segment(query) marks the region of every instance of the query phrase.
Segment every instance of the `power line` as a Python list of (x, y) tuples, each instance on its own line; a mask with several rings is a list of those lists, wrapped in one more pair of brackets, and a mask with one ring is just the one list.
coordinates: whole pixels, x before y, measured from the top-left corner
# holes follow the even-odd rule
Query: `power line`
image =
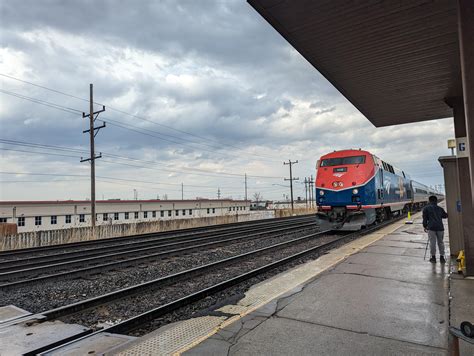
[[(156, 187), (154, 182), (145, 182), (132, 180), (132, 182), (139, 182), (153, 185), (149, 186), (145, 186), (134, 184), (126, 183), (122, 182), (122, 179), (118, 179), (118, 181), (112, 181), (109, 179), (116, 179), (111, 177), (100, 177), (98, 175), (96, 181), (99, 182), (111, 184), (121, 185), (151, 190), (163, 191), (164, 187)], [(26, 180), (4, 181), (0, 181), (0, 183), (13, 183), (17, 184), (20, 183), (49, 183), (49, 184), (57, 182), (86, 182), (90, 179), (69, 179), (67, 180), (41, 181)], [(20, 174), (43, 175), (39, 173), (13, 172), (0, 172), (0, 174), (9, 174), (16, 173)], [(207, 194), (212, 196), (214, 191), (215, 193), (215, 188), (211, 188), (206, 192), (201, 189), (196, 192)], [(166, 192), (181, 192), (181, 189), (166, 189)], [(47, 174), (47, 176), (71, 176), (71, 175), (53, 174)], [(241, 192), (235, 191), (229, 191), (228, 194), (238, 194)], [(88, 177), (85, 175), (72, 175), (73, 177), (79, 176)], [(123, 180), (127, 182), (130, 180)], [(155, 183), (159, 185), (161, 183)]]
[[(160, 169), (163, 171), (178, 173), (190, 174), (206, 176), (217, 178), (223, 178), (244, 177), (245, 174), (232, 173), (228, 172), (219, 172), (204, 170), (205, 169), (182, 167), (185, 171), (174, 168), (157, 161), (143, 160), (137, 158), (129, 157), (108, 153), (102, 151), (103, 156), (107, 156), (113, 158), (130, 161), (161, 165), (169, 169)], [(35, 148), (77, 153), (83, 154), (88, 152), (86, 150), (54, 145), (43, 144), (0, 138), (0, 143)], [(257, 178), (280, 179), (283, 177), (274, 176), (248, 175), (248, 177)], [(209, 173), (210, 174), (196, 173), (199, 172)], [(43, 154), (49, 154), (45, 152), (40, 152)], [(68, 156), (71, 157), (76, 158), (76, 156)], [(31, 152), (30, 150), (25, 152)], [(229, 176), (231, 177), (224, 177)]]
[(37, 180), (11, 180), (7, 181), (3, 180), (0, 180), (0, 183), (45, 183), (52, 184), (50, 183), (63, 182), (68, 182), (83, 181), (85, 182), (90, 180), (88, 179), (72, 179), (74, 180), (68, 179), (60, 179), (58, 180), (52, 180), (54, 181), (48, 180), (39, 181)]
[[(222, 147), (219, 147), (186, 139), (176, 136), (144, 128), (108, 118), (104, 118), (110, 125), (159, 139), (163, 141), (188, 147), (194, 150), (203, 150), (214, 154), (218, 154), (226, 156), (232, 156), (238, 158), (241, 156), (234, 155), (228, 152), (220, 152), (215, 150)], [(24, 95), (4, 90), (0, 90), (5, 94), (20, 98), (38, 104), (63, 111), (75, 115), (78, 113), (82, 113), (82, 111), (39, 99), (34, 98)], [(181, 142), (179, 142), (161, 137), (163, 136), (169, 137), (188, 142), (195, 145), (207, 146), (213, 148), (213, 150), (206, 149), (204, 148), (191, 146)], [(261, 159), (261, 161), (278, 162), (277, 160)], [(254, 153), (251, 155), (255, 156), (266, 157)], [(150, 132), (157, 134), (158, 136), (147, 133)]]
[(20, 94), (10, 91), (2, 89), (0, 89), (0, 92), (12, 96), (38, 104), (42, 105), (63, 111), (76, 115), (78, 114), (82, 114), (83, 113), (79, 110), (61, 105), (50, 102), (40, 99), (34, 98), (24, 95)]
[[(53, 173), (49, 173), (27, 172), (18, 172), (0, 171), (0, 174), (15, 175), (20, 175), (43, 176), (49, 176), (72, 177), (88, 177), (87, 175), (79, 174), (73, 174)], [(151, 184), (158, 185), (173, 185), (173, 186), (177, 185), (181, 186), (181, 184), (169, 183), (163, 183), (147, 181), (132, 179), (101, 176), (98, 175), (97, 178), (113, 180), (119, 181), (134, 182)], [(201, 187), (208, 188), (214, 190), (214, 186), (187, 185), (193, 187)]]
[[(139, 128), (133, 125), (126, 124), (107, 118), (103, 118), (111, 125), (123, 129), (144, 135), (156, 138), (167, 142), (176, 144), (196, 150), (198, 148), (183, 143), (168, 139), (155, 135), (164, 135), (155, 131), (143, 128)], [(203, 148), (199, 148), (199, 150), (206, 151), (214, 154), (218, 154), (226, 156), (233, 156), (239, 158), (239, 156), (233, 155), (227, 152), (220, 152), (213, 150)], [(157, 133), (155, 134), (147, 133), (149, 132)], [(142, 132), (146, 130), (148, 132)]]
[[(77, 156), (69, 155), (56, 153), (46, 152), (39, 152), (23, 150), (10, 149), (6, 148), (0, 148), (0, 150), (32, 154), (50, 155), (63, 157), (74, 158), (76, 159), (81, 157)], [(164, 171), (168, 171), (168, 170), (149, 167), (141, 165), (134, 165), (121, 162), (110, 161), (106, 159), (102, 159), (102, 162), (118, 165), (126, 166), (130, 167), (147, 169), (161, 172)], [(221, 177), (209, 176), (215, 178), (229, 178), (236, 179), (233, 177)], [(177, 185), (179, 184), (167, 183), (161, 183), (159, 184), (172, 185)], [(192, 185), (188, 185), (186, 186), (199, 187), (204, 187), (206, 186)], [(197, 173), (184, 173), (187, 174), (193, 175)], [(173, 170), (169, 172), (174, 172)], [(212, 186), (207, 186), (210, 187)]]
[[(210, 142), (213, 142), (222, 145), (222, 143), (216, 140), (211, 139), (192, 133), (183, 130), (177, 129), (167, 125), (162, 124), (157, 122), (116, 108), (107, 105), (108, 109), (128, 116), (160, 126), (173, 131), (181, 133)], [(46, 90), (82, 101), (89, 101), (85, 99), (68, 93), (67, 93), (54, 89), (21, 79), (2, 73), (0, 73), (0, 77), (1, 76), (14, 80), (37, 87)], [(252, 156), (266, 157), (274, 160), (279, 158), (270, 156), (252, 153)], [(227, 143), (226, 142), (226, 146), (232, 147), (239, 150), (243, 148)], [(105, 106), (103, 103), (94, 102), (94, 104)]]
[(5, 148), (0, 148), (0, 150), (5, 151), (19, 152), (23, 153), (27, 153), (32, 154), (30, 153), (36, 154), (40, 154), (56, 156), (72, 158), (80, 158), (79, 156), (75, 156), (63, 154), (47, 152), (37, 152), (33, 151), (21, 150)]
[[(24, 150), (11, 149), (7, 148), (1, 148), (0, 146), (0, 150), (17, 152), (31, 154), (40, 154), (64, 157), (77, 159), (81, 157), (78, 156), (70, 155), (58, 153), (44, 152), (40, 152)], [(103, 158), (102, 162), (137, 168), (150, 169), (148, 170), (165, 171), (161, 169), (140, 165), (134, 165), (121, 162), (117, 162), (108, 160)], [(190, 187), (210, 188), (214, 189), (215, 185), (201, 185), (185, 184)], [(158, 183), (156, 184), (169, 185), (181, 185), (176, 183)], [(224, 188), (234, 188), (234, 186), (224, 186)], [(222, 177), (211, 177), (214, 178), (224, 178)]]
[[(139, 168), (158, 170), (159, 169), (154, 169), (150, 167), (132, 165), (124, 163), (103, 160), (104, 162), (122, 165)], [(196, 185), (188, 184), (186, 185), (190, 187), (203, 188), (207, 188), (215, 190), (214, 189), (215, 185)], [(17, 150), (0, 148), (0, 150), (5, 150), (18, 152), (27, 153), (41, 153), (39, 152), (34, 152), (21, 150)], [(181, 186), (181, 184), (175, 183), (153, 182), (156, 184), (162, 185)], [(75, 156), (59, 154), (49, 153), (46, 154), (64, 157), (78, 158), (80, 157)], [(232, 187), (234, 186), (230, 187), (228, 188), (234, 188)], [(140, 182), (144, 182), (142, 181), (137, 181)], [(18, 174), (22, 174), (24, 173), (20, 173)], [(43, 154), (42, 151), (41, 154)]]

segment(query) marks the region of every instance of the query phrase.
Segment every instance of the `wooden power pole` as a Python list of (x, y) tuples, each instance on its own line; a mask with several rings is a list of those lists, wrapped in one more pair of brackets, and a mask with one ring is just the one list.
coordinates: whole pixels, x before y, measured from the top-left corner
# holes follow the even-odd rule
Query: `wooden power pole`
[(293, 162), (290, 160), (287, 161), (289, 162), (283, 162), (284, 165), (289, 165), (290, 177), (289, 179), (283, 179), (286, 181), (290, 180), (290, 186), (291, 202), (291, 206), (292, 212), (294, 211), (294, 207), (293, 188), (293, 181), (295, 180), (299, 180), (299, 178), (293, 178), (292, 173), (292, 165), (298, 163), (298, 160), (297, 160)]
[(81, 158), (81, 162), (90, 161), (91, 167), (91, 226), (95, 229), (96, 221), (96, 208), (95, 185), (95, 160), (102, 157), (101, 154), (97, 156), (95, 154), (95, 144), (94, 140), (97, 133), (100, 129), (106, 127), (105, 121), (101, 126), (94, 127), (94, 122), (97, 117), (101, 112), (105, 111), (105, 105), (101, 110), (94, 112), (93, 91), (93, 84), (90, 84), (90, 109), (89, 114), (83, 113), (83, 117), (89, 117), (89, 129), (82, 132), (85, 133), (89, 133), (90, 141), (90, 157), (85, 159)]
[(305, 203), (307, 209), (308, 207), (308, 180), (305, 176), (304, 185), (305, 183)]
[(247, 175), (245, 172), (245, 200), (246, 202), (248, 197), (247, 194)]

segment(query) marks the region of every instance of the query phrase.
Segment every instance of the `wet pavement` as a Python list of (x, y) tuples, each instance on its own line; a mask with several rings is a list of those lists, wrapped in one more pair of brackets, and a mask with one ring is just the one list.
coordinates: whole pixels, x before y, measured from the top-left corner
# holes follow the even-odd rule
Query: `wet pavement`
[(448, 289), (449, 265), (433, 264), (423, 259), (427, 239), (418, 217), (413, 225), (404, 225), (346, 259), (290, 295), (279, 298), (250, 314), (225, 327), (185, 353), (185, 355), (286, 355), (290, 354), (301, 355), (372, 355), (391, 354), (446, 355), (448, 348)]

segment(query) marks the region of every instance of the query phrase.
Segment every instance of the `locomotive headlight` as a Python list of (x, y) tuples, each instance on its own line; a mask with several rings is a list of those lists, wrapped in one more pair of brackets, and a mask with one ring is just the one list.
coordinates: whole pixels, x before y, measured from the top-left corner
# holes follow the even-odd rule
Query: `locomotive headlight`
[(333, 182), (332, 186), (333, 184), (333, 187), (337, 188), (336, 187), (338, 186), (338, 182)]
[(343, 187), (343, 182), (338, 182), (339, 187)]
[(322, 197), (325, 193), (323, 190), (320, 190), (319, 193)]
[(352, 193), (354, 194), (358, 194), (358, 189), (353, 189)]

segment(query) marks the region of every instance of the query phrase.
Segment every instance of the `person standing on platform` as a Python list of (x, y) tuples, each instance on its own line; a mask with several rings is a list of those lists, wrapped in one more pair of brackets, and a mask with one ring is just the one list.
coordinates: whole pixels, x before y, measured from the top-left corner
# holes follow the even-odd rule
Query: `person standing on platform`
[(448, 218), (448, 216), (444, 209), (437, 205), (438, 200), (436, 196), (429, 196), (429, 204), (423, 208), (423, 223), (424, 231), (428, 233), (428, 237), (430, 245), (430, 249), (431, 257), (429, 261), (436, 264), (436, 245), (437, 243), (440, 255), (440, 262), (445, 263), (446, 261), (444, 256), (445, 254), (445, 248), (443, 240), (444, 234), (444, 227), (442, 219)]

